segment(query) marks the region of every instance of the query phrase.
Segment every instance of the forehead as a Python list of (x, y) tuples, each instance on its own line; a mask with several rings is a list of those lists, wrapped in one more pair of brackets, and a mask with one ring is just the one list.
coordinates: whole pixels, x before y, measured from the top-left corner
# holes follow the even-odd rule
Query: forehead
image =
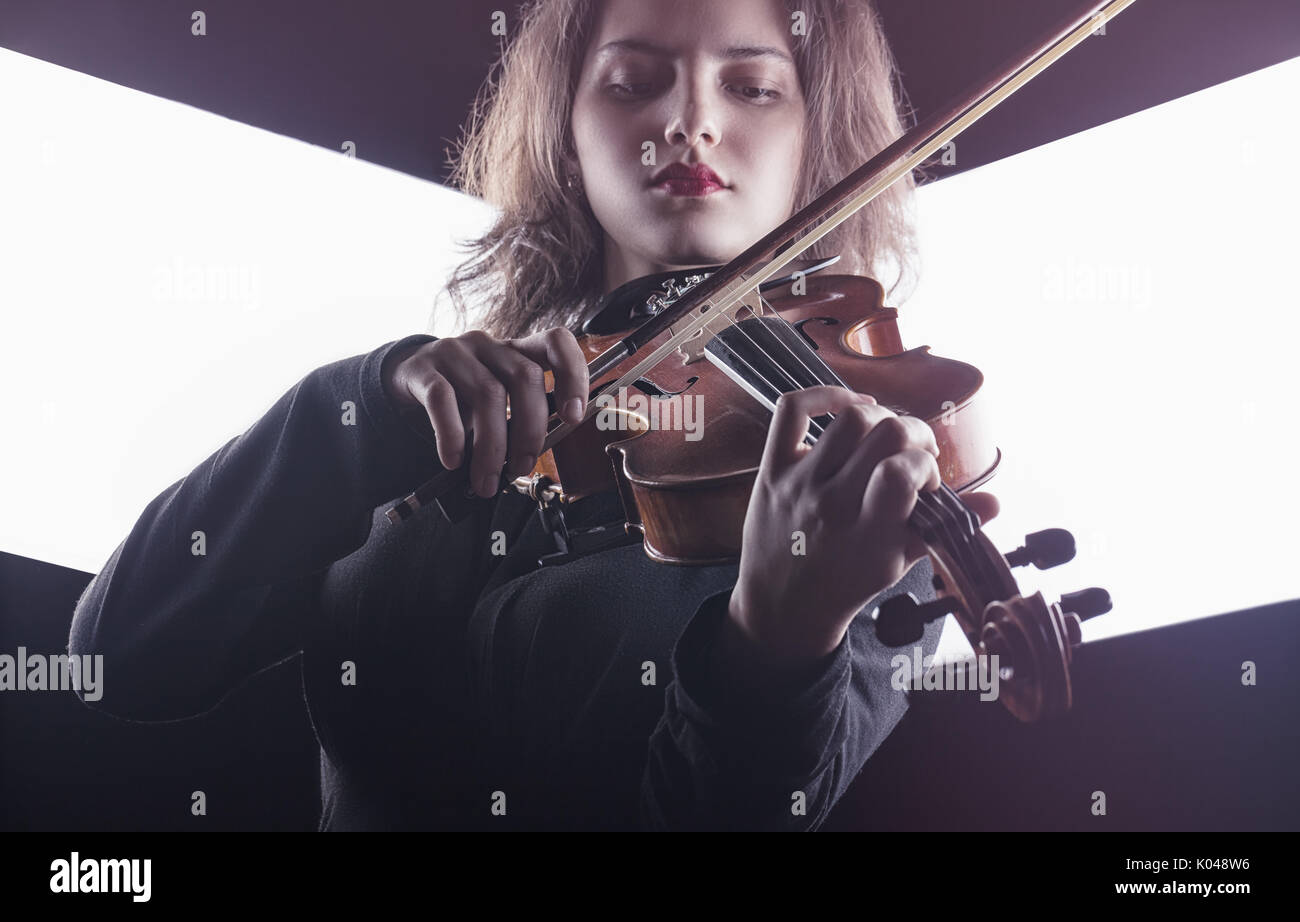
[(790, 20), (782, 0), (604, 0), (599, 5), (596, 24), (588, 52), (588, 59), (593, 63), (622, 54), (636, 52), (663, 57), (684, 56), (700, 53), (719, 59), (751, 58), (768, 60), (773, 63), (793, 63), (789, 53)]

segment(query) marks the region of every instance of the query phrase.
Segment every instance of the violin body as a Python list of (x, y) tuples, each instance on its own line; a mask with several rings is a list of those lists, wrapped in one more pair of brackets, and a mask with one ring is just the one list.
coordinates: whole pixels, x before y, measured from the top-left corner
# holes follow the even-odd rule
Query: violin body
[[(631, 396), (594, 415), (539, 461), (536, 470), (561, 483), (566, 500), (616, 488), (622, 498), (629, 528), (643, 534), (646, 552), (656, 561), (694, 566), (738, 560), (744, 516), (767, 437), (770, 412), (712, 361), (679, 353), (660, 363)], [(942, 481), (959, 492), (976, 488), (991, 477), (1000, 458), (982, 421), (977, 395), (984, 378), (975, 366), (930, 354), (928, 347), (903, 349), (894, 309), (883, 307), (883, 288), (872, 278), (844, 275), (813, 275), (801, 280), (805, 290), (793, 295), (788, 289), (766, 295), (767, 305), (802, 336), (821, 359), (853, 390), (870, 395), (892, 411), (925, 419), (936, 435)], [(590, 359), (618, 340), (617, 334), (581, 337), (579, 342)], [(624, 372), (630, 360), (591, 384), (594, 389)], [(654, 402), (672, 402), (671, 412), (661, 412)], [(681, 427), (693, 420), (694, 432)]]

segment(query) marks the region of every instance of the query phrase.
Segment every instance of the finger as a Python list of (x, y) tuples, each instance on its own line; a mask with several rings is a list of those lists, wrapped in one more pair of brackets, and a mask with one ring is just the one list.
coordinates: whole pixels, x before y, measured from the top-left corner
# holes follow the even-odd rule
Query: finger
[(506, 456), (509, 460), (512, 476), (524, 476), (531, 470), (545, 439), (549, 414), (546, 401), (545, 380), (542, 367), (512, 346), (502, 343), (491, 343), (480, 348), (477, 353), (481, 361), (505, 387), (509, 396), (509, 420), (507, 426)]
[(889, 525), (905, 524), (913, 512), (919, 492), (937, 489), (941, 482), (936, 458), (926, 450), (910, 449), (887, 456), (873, 469), (863, 497), (863, 515), (868, 520)]
[(934, 456), (939, 452), (932, 429), (922, 420), (915, 417), (902, 417), (889, 413), (873, 425), (869, 432), (855, 444), (839, 466), (828, 474), (826, 488), (846, 502), (855, 503), (860, 502), (865, 487), (875, 466), (889, 456), (910, 449), (924, 450)]
[(904, 557), (905, 567), (909, 569), (919, 559), (929, 555), (929, 547), (921, 536), (909, 528), (907, 532)]
[(480, 496), (489, 497), (495, 495), (505, 461), (507, 445), (506, 388), (486, 366), (479, 364), (469, 393), (473, 394), (471, 412), (473, 439), (470, 478), (471, 485)]
[(586, 407), (590, 389), (588, 366), (584, 355), (573, 333), (565, 327), (556, 328), (509, 341), (518, 350), (543, 368), (553, 372), (555, 380), (554, 392), (556, 409), (565, 421), (575, 424), (580, 422)]
[(994, 494), (986, 492), (972, 492), (960, 495), (961, 500), (979, 517), (981, 525), (991, 521), (1000, 511), (1000, 503)]
[[(831, 480), (852, 458), (875, 427), (894, 415), (891, 411), (876, 404), (859, 402), (840, 410), (814, 446), (807, 454), (808, 472), (814, 482), (821, 483)], [(861, 487), (865, 484), (865, 475), (859, 483), (859, 497)], [(904, 445), (900, 444), (895, 450), (900, 450)]]
[(763, 455), (772, 473), (780, 472), (807, 453), (802, 447), (810, 428), (811, 417), (842, 411), (855, 404), (874, 403), (874, 398), (836, 385), (820, 385), (782, 394), (776, 402)]
[(458, 338), (447, 338), (434, 343), (421, 367), (412, 372), (413, 383), (409, 388), (420, 397), (422, 389), (435, 387), (439, 376), (450, 385), (454, 409), (453, 413), (446, 397), (440, 394), (421, 399), (432, 418), (441, 462), (452, 470), (464, 463), (469, 446), (467, 428), (471, 420), (476, 370), (480, 364), (469, 347)]
[(451, 470), (459, 467), (463, 459), (465, 435), (461, 412), (454, 387), (447, 378), (431, 368), (418, 370), (418, 379), (410, 386), (413, 393), (424, 407), (432, 425), (439, 458), (444, 468)]

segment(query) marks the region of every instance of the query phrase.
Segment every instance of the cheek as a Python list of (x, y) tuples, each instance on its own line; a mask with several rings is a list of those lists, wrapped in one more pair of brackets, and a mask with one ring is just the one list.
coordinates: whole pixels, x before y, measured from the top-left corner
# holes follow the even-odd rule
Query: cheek
[(592, 119), (589, 107), (579, 98), (575, 102), (571, 115), (570, 128), (577, 153), (584, 159), (591, 145), (592, 129)]
[(638, 133), (636, 127), (604, 116), (598, 107), (575, 105), (572, 121), (572, 132), (584, 173), (588, 177), (602, 183), (612, 182), (617, 178), (634, 174), (639, 162), (641, 138), (644, 132)]
[(757, 207), (766, 215), (774, 215), (778, 223), (790, 214), (795, 205), (795, 197), (799, 176), (801, 146), (796, 143), (783, 143), (775, 146), (769, 142), (756, 151), (750, 161), (753, 165), (753, 175), (757, 181), (750, 191)]
[(781, 157), (783, 174), (781, 181), (784, 187), (784, 195), (781, 200), (785, 203), (785, 215), (791, 213), (797, 205), (795, 198), (799, 183), (803, 149), (802, 138), (803, 126), (801, 122), (797, 128), (793, 128), (785, 137), (792, 139), (783, 148)]
[(600, 109), (594, 100), (580, 96), (575, 101), (571, 119), (571, 127), (578, 150), (585, 160), (595, 160), (600, 158), (608, 145), (606, 139), (608, 134), (609, 126)]

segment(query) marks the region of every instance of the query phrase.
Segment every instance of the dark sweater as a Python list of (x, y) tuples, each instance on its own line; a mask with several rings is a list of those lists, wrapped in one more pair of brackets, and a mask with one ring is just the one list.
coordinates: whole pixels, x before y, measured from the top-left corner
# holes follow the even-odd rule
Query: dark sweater
[[(69, 653), (104, 655), (102, 698), (86, 705), (131, 721), (176, 720), (206, 712), (249, 676), (300, 653), (304, 696), (321, 747), (322, 829), (533, 828), (816, 828), (906, 709), (906, 694), (890, 687), (892, 650), (876, 641), (868, 617), (860, 616), (825, 664), (788, 687), (739, 696), (712, 682), (711, 646), (736, 578), (737, 566), (682, 567), (653, 563), (638, 544), (608, 550), (558, 566), (537, 568), (537, 557), (554, 550), (530, 501), (513, 491), (478, 503), (467, 519), (452, 525), (431, 505), (396, 527), (383, 511), (439, 470), (431, 428), (399, 417), (384, 391), (380, 367), (389, 350), (427, 335), (419, 334), (316, 369), (283, 395), (265, 415), (153, 500), (78, 603), (70, 630)], [(613, 493), (579, 500), (567, 517), (574, 528), (622, 518)], [(928, 561), (864, 609), (899, 591), (933, 599)], [(941, 627), (928, 627), (923, 651), (933, 654)]]

